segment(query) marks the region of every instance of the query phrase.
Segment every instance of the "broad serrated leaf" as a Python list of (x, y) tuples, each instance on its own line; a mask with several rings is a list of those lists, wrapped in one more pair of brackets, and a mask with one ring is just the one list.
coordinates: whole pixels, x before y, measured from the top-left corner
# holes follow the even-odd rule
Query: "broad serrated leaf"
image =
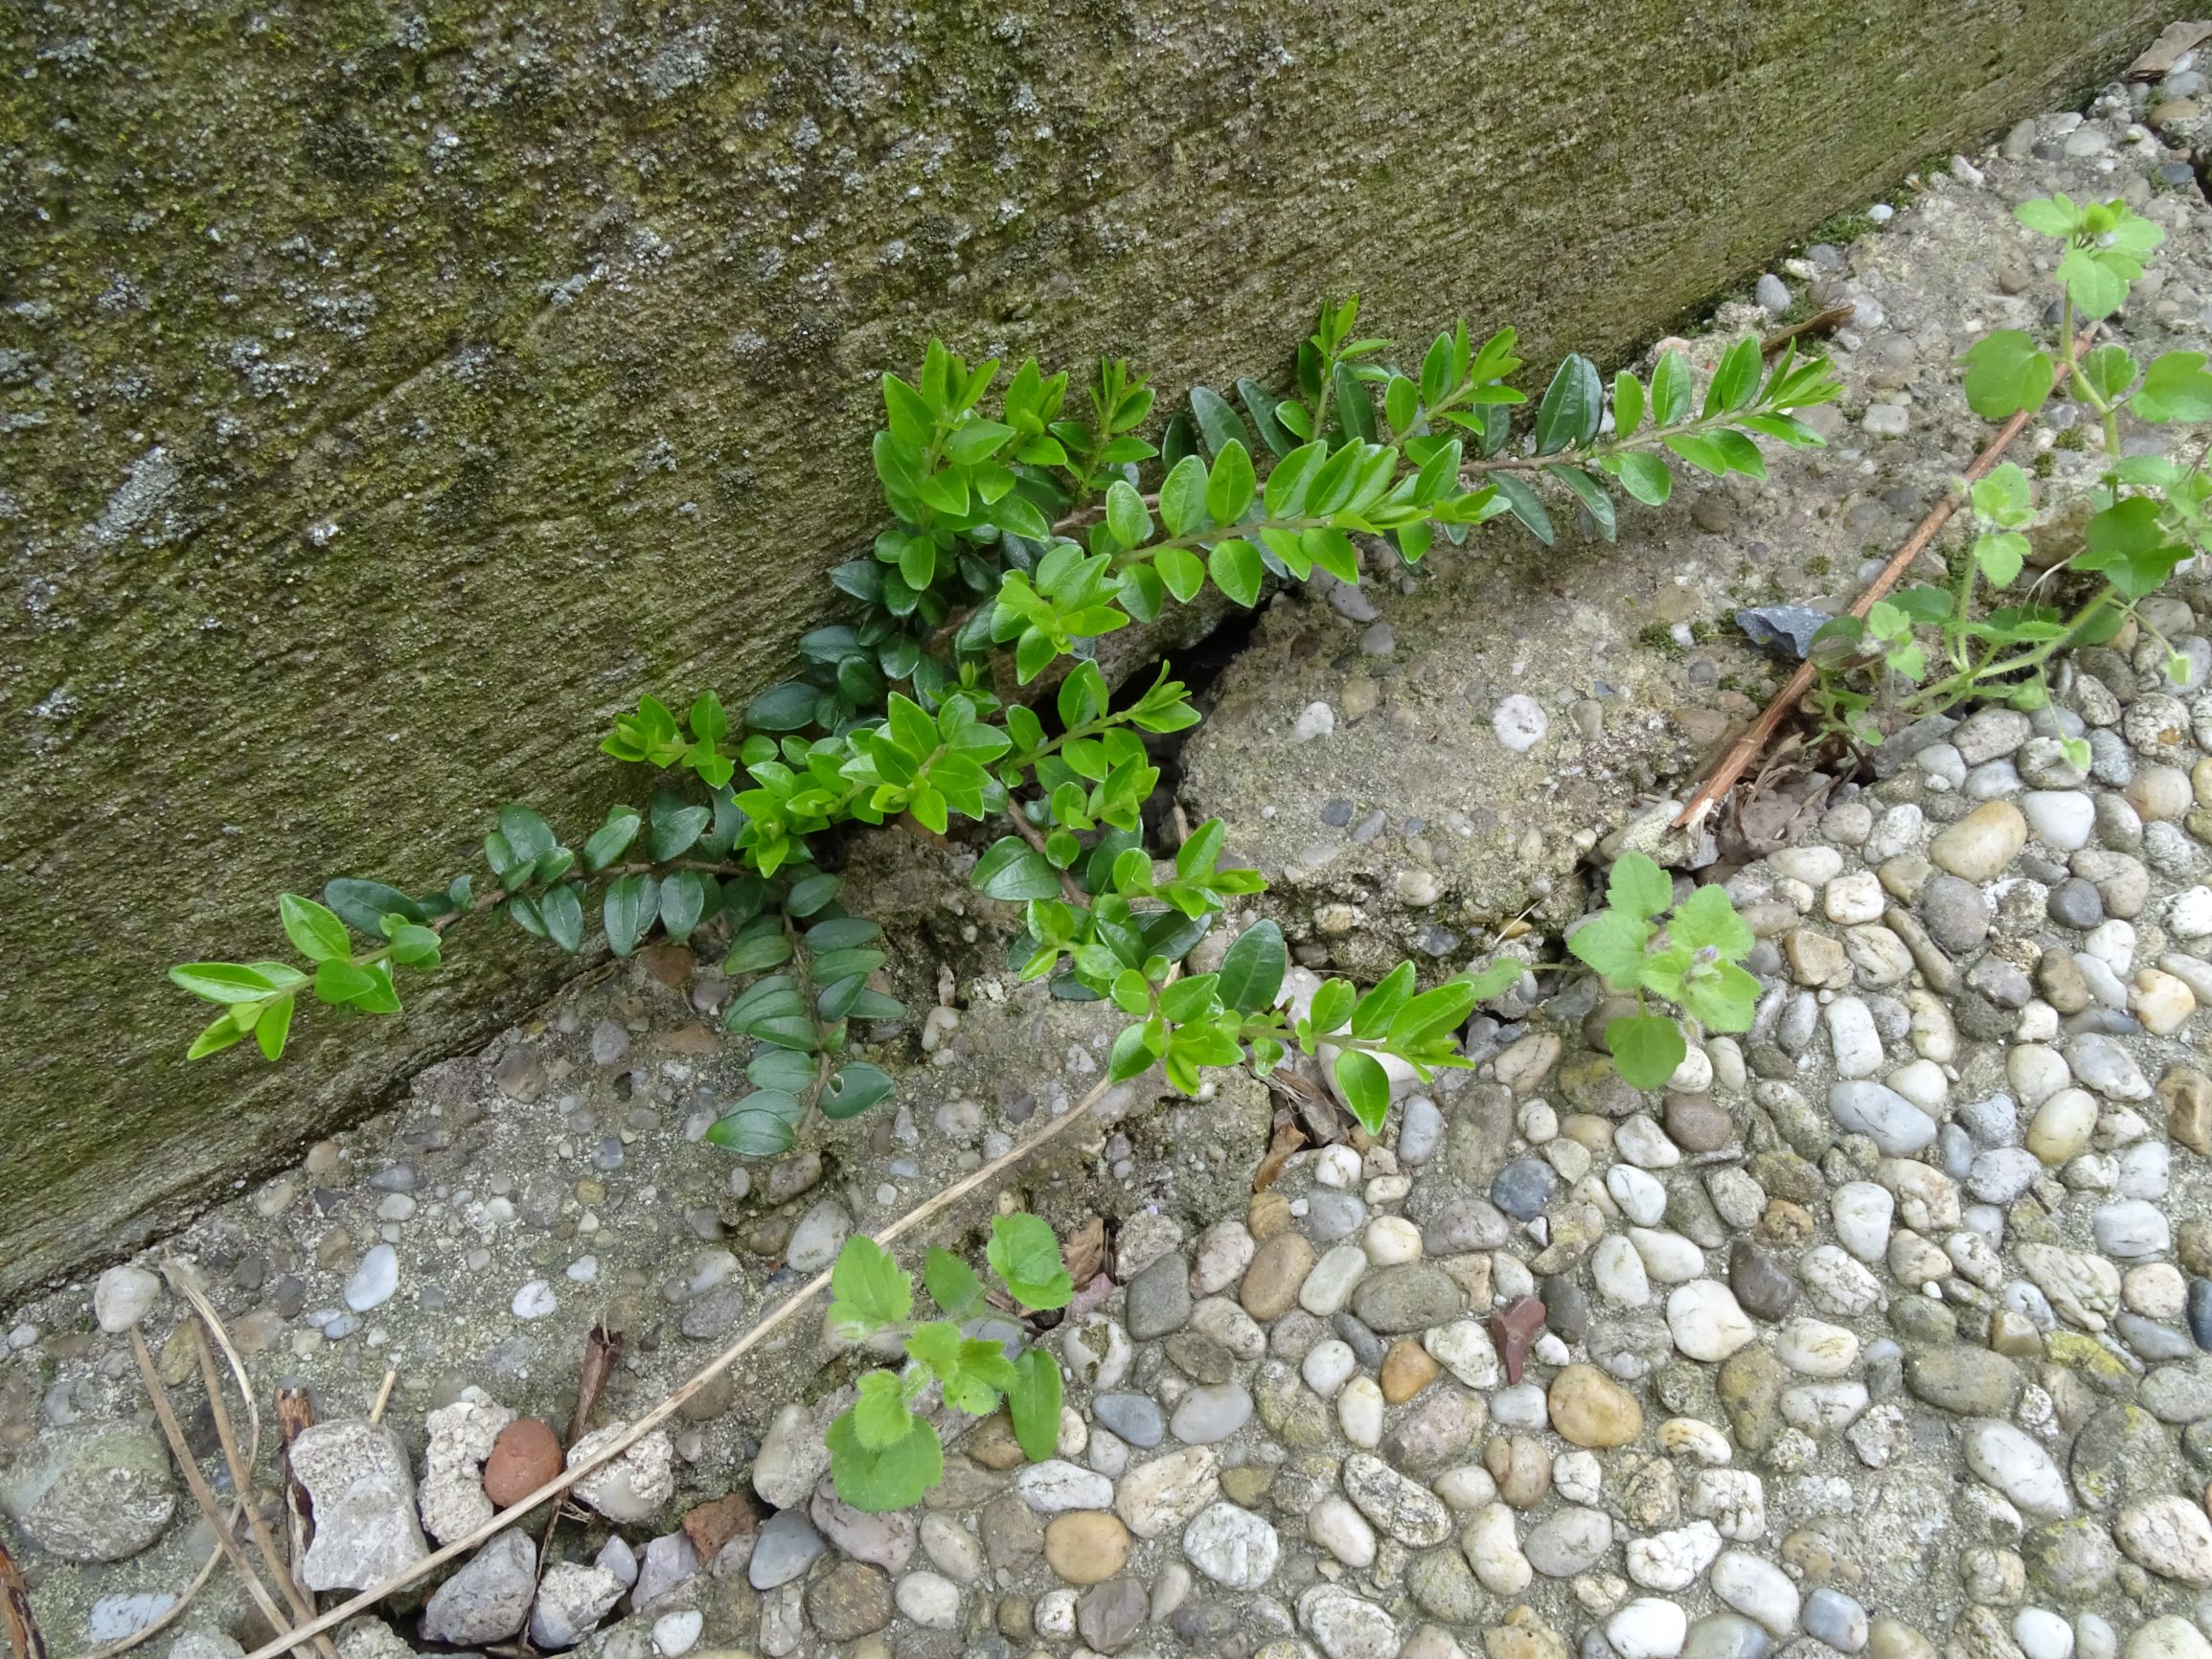
[(1608, 903), (1610, 908), (1638, 920), (1653, 917), (1670, 908), (1673, 902), (1673, 882), (1664, 870), (1647, 855), (1637, 851), (1625, 852), (1613, 864), (1608, 879)]
[(1059, 1242), (1050, 1225), (1035, 1214), (1021, 1212), (994, 1216), (986, 1259), (1022, 1306), (1036, 1310), (1064, 1307), (1073, 1294), (1073, 1285), (1062, 1262)]
[(1675, 1020), (1658, 1014), (1635, 1014), (1613, 1019), (1606, 1026), (1606, 1039), (1621, 1077), (1637, 1089), (1663, 1088), (1687, 1056), (1687, 1043)]
[(946, 1318), (956, 1321), (967, 1317), (982, 1300), (983, 1288), (979, 1276), (960, 1258), (940, 1247), (932, 1246), (927, 1251), (924, 1272), (924, 1285), (932, 1299)]
[(861, 1443), (850, 1410), (832, 1422), (824, 1442), (832, 1455), (832, 1479), (840, 1501), (864, 1512), (884, 1512), (907, 1509), (919, 1502), (943, 1475), (943, 1447), (935, 1428), (925, 1419), (913, 1418), (908, 1435), (892, 1445), (873, 1449)]
[(912, 1312), (912, 1286), (907, 1275), (876, 1240), (858, 1233), (847, 1239), (832, 1267), (831, 1319), (844, 1328), (872, 1330), (906, 1323)]

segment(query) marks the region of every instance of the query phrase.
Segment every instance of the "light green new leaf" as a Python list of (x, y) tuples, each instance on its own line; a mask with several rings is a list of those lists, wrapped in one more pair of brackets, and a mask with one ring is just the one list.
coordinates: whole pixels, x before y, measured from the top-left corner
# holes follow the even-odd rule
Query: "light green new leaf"
[(1062, 1262), (1059, 1241), (1049, 1224), (1034, 1214), (1024, 1212), (993, 1217), (992, 1237), (987, 1247), (987, 1261), (1020, 1304), (1027, 1308), (1041, 1310), (1064, 1307), (1073, 1295), (1073, 1283)]
[(1219, 589), (1238, 604), (1249, 608), (1256, 601), (1265, 568), (1256, 549), (1246, 541), (1232, 538), (1216, 543), (1208, 554), (1208, 569)]
[(2129, 404), (2130, 412), (2152, 423), (2212, 421), (2212, 373), (2207, 373), (2205, 353), (2191, 352), (2176, 352), (2163, 354), (2154, 360)]
[(1665, 1085), (1687, 1056), (1687, 1043), (1675, 1020), (1656, 1014), (1638, 1014), (1616, 1018), (1607, 1023), (1606, 1039), (1621, 1077), (1638, 1089), (1655, 1089)]
[(271, 1000), (254, 1025), (257, 1041), (266, 1059), (273, 1061), (281, 1057), (295, 1011), (295, 998), (291, 995)]
[(2052, 388), (2056, 367), (2050, 355), (2039, 348), (2031, 336), (2021, 330), (1997, 330), (1983, 337), (1965, 352), (1964, 389), (1971, 408), (1985, 420), (2002, 420), (2022, 410), (2037, 408), (2046, 399)]
[(888, 1446), (873, 1449), (861, 1443), (850, 1410), (832, 1422), (824, 1440), (832, 1455), (832, 1476), (838, 1497), (852, 1508), (872, 1513), (904, 1510), (919, 1502), (943, 1475), (943, 1449), (935, 1428), (924, 1419), (913, 1418), (907, 1437)]
[(932, 1299), (948, 1319), (959, 1320), (968, 1316), (982, 1299), (983, 1288), (979, 1276), (960, 1258), (937, 1246), (930, 1246), (926, 1254), (924, 1272), (924, 1285)]
[(1158, 500), (1160, 517), (1172, 534), (1182, 535), (1203, 527), (1206, 520), (1207, 471), (1205, 463), (1195, 454), (1180, 459), (1161, 485)]
[(1617, 990), (1633, 988), (1640, 976), (1650, 937), (1650, 924), (1609, 908), (1582, 922), (1567, 938), (1568, 950)]
[(316, 962), (351, 957), (351, 944), (344, 922), (331, 909), (300, 896), (286, 892), (280, 897), (280, 915), (285, 931), (295, 947), (309, 961)]
[(212, 962), (181, 965), (168, 970), (172, 983), (206, 1001), (224, 1004), (236, 1004), (258, 1001), (279, 988), (271, 978), (256, 968), (242, 965)]
[(1243, 443), (1233, 440), (1220, 449), (1213, 465), (1205, 498), (1206, 511), (1217, 524), (1232, 525), (1242, 519), (1252, 501), (1255, 486), (1255, 476), (1251, 458)]
[(832, 1268), (831, 1319), (842, 1327), (866, 1331), (906, 1322), (912, 1310), (911, 1283), (887, 1251), (867, 1236), (855, 1235), (847, 1239)]
[(1153, 527), (1152, 518), (1137, 491), (1124, 480), (1115, 480), (1108, 488), (1106, 495), (1106, 521), (1109, 531), (1124, 547), (1141, 546), (1151, 538)]
[(1646, 854), (1631, 850), (1622, 854), (1613, 864), (1608, 881), (1608, 904), (1613, 910), (1639, 920), (1654, 916), (1668, 909), (1673, 903), (1673, 883), (1667, 873)]
[(1007, 1403), (1017, 1442), (1025, 1454), (1034, 1462), (1044, 1462), (1056, 1455), (1062, 1409), (1062, 1381), (1055, 1356), (1041, 1349), (1026, 1349), (1014, 1363), (1015, 1375), (1013, 1386), (1007, 1390)]
[(1679, 1000), (1683, 1010), (1710, 1031), (1740, 1032), (1750, 1029), (1759, 991), (1758, 980), (1735, 964), (1724, 962), (1698, 968), (1684, 976)]
[(879, 1451), (903, 1442), (911, 1430), (913, 1420), (899, 1375), (889, 1371), (874, 1371), (863, 1374), (857, 1380), (857, 1397), (850, 1413), (857, 1443), (869, 1451)]
[(2017, 532), (2006, 531), (1989, 534), (1978, 537), (1973, 546), (1973, 558), (1984, 579), (1996, 588), (2008, 585), (2018, 574), (2023, 565), (2029, 545), (2025, 536)]
[(1694, 949), (1713, 948), (1726, 962), (1740, 961), (1750, 953), (1756, 942), (1750, 926), (1738, 916), (1724, 888), (1715, 883), (1699, 887), (1675, 913), (1666, 930), (1673, 945)]

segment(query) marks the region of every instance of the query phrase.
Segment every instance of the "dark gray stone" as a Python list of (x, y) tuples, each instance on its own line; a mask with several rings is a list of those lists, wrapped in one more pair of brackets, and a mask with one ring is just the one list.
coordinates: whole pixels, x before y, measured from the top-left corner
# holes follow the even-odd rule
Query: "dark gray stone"
[(1153, 1340), (1180, 1329), (1189, 1318), (1193, 1305), (1189, 1287), (1189, 1265), (1180, 1250), (1168, 1252), (1129, 1281), (1126, 1288), (1127, 1301), (1126, 1323), (1129, 1335), (1137, 1341)]
[(1556, 1176), (1549, 1165), (1536, 1158), (1521, 1158), (1511, 1163), (1498, 1172), (1490, 1189), (1490, 1198), (1498, 1210), (1517, 1220), (1530, 1220), (1541, 1214), (1556, 1185)]

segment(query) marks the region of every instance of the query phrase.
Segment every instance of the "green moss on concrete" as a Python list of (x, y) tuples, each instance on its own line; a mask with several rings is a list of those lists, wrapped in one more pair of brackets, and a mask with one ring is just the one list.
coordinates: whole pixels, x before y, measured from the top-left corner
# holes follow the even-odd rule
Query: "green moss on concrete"
[(1134, 354), (1171, 389), (1280, 361), (1320, 295), (1360, 289), (1383, 330), (1413, 336), (1455, 314), (1520, 324), (1537, 349), (1616, 350), (1752, 265), (1777, 243), (1888, 182), (1934, 138), (1960, 143), (2117, 59), (2164, 14), (2143, 2), (1722, 6), (1643, 0), (1627, 11), (1550, 0), (1508, 15), (1426, 1), (1300, 9), (1144, 0), (1121, 9), (666, 5), (609, 17), (602, 7), (122, 0), (104, 8), (13, 8), (0, 26), (0, 416), (10, 448), (0, 496), (18, 594), (0, 638), (12, 761), (0, 780), (0, 909), (9, 919), (0, 1122), (0, 1295), (133, 1237), (536, 997), (561, 965), (517, 940), (478, 955), (404, 1025), (337, 1038), (321, 1023), (281, 1074), (242, 1062), (182, 1068), (193, 1014), (160, 981), (169, 961), (272, 943), (271, 894), (342, 870), (417, 882), (461, 866), (485, 810), (520, 793), (579, 823), (606, 785), (591, 746), (607, 715), (642, 691), (740, 696), (767, 680), (824, 597), (819, 574), (873, 523), (865, 451), (873, 377), (942, 331), (972, 352)]

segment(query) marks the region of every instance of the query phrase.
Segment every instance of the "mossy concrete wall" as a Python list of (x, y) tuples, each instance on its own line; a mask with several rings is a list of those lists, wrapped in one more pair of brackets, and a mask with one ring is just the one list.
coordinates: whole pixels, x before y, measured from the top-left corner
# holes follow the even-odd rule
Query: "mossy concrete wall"
[(162, 982), (169, 962), (274, 945), (273, 894), (344, 871), (418, 883), (462, 867), (489, 807), (519, 794), (580, 825), (609, 783), (592, 746), (609, 713), (641, 691), (740, 698), (777, 673), (792, 635), (825, 607), (821, 571), (871, 529), (871, 380), (940, 331), (972, 352), (1131, 353), (1172, 389), (1277, 361), (1320, 296), (1361, 290), (1380, 331), (1415, 335), (1454, 314), (1520, 324), (1538, 349), (1618, 350), (1913, 164), (2109, 72), (2165, 14), (2162, 0), (1350, 0), (1288, 7), (1222, 0), (668, 3), (465, 0), (30, 0), (0, 12), (0, 520), (11, 579), (0, 641), (0, 1295), (129, 1241), (535, 999), (562, 964), (509, 934), (400, 1022), (345, 1032), (318, 1017), (281, 1070), (237, 1056), (185, 1067), (196, 1010)]

